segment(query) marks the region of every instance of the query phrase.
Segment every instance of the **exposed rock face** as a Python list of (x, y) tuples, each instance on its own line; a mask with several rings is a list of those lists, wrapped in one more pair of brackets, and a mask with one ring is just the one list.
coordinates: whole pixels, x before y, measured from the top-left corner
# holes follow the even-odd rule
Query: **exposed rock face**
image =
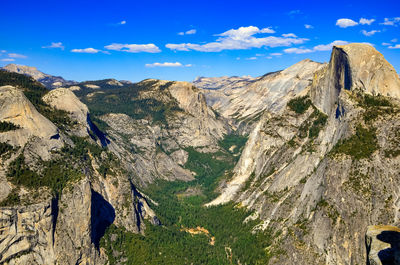
[[(255, 126), (244, 126), (250, 124), (255, 124), (263, 111), (280, 112), (285, 106), (287, 101), (294, 96), (300, 94), (311, 82), (315, 71), (324, 65), (309, 60), (304, 60), (282, 71), (271, 73), (255, 79), (243, 78), (242, 80), (232, 79), (198, 79), (194, 81), (195, 85), (201, 88), (206, 88), (203, 92), (209, 104), (223, 116), (227, 118), (238, 120), (240, 125), (244, 120), (243, 129), (249, 133), (249, 129)], [(213, 85), (209, 84), (213, 81), (217, 83)], [(213, 87), (218, 89), (207, 89)]]
[(330, 113), (337, 102), (339, 94), (342, 90), (361, 90), (372, 95), (381, 95), (400, 98), (400, 80), (392, 65), (385, 60), (382, 54), (377, 51), (374, 47), (366, 44), (350, 44), (343, 46), (335, 46), (333, 49), (331, 59), (328, 66), (316, 72), (313, 82), (313, 88), (311, 91), (311, 96), (315, 105), (326, 113)]
[(81, 102), (70, 89), (64, 88), (58, 88), (51, 91), (44, 96), (43, 99), (46, 103), (55, 108), (66, 111), (71, 114), (72, 119), (78, 123), (74, 132), (74, 134), (83, 137), (88, 136), (88, 131), (92, 130), (88, 122), (89, 116), (89, 111), (86, 105)]
[(17, 130), (0, 133), (0, 142), (7, 142), (12, 145), (21, 147), (27, 144), (31, 139), (31, 149), (43, 159), (48, 160), (50, 157), (50, 151), (54, 149), (58, 149), (63, 146), (63, 142), (59, 135), (57, 127), (45, 117), (39, 113), (29, 100), (25, 96), (23, 92), (12, 86), (4, 86), (0, 88), (0, 121), (8, 121), (21, 127)]
[[(85, 176), (69, 182), (62, 192), (52, 198), (49, 187), (42, 187), (37, 191), (31, 188), (20, 186), (5, 177), (9, 163), (23, 153), (30, 169), (39, 172), (43, 169), (36, 166), (42, 159), (55, 161), (64, 159), (61, 147), (73, 145), (70, 136), (78, 136), (94, 145), (95, 143), (88, 135), (88, 131), (93, 129), (87, 108), (70, 90), (62, 88), (56, 89), (45, 95), (44, 101), (55, 108), (67, 111), (70, 118), (78, 123), (63, 131), (38, 112), (21, 91), (11, 86), (2, 86), (0, 90), (0, 121), (9, 121), (21, 128), (0, 133), (0, 141), (12, 144), (16, 148), (8, 155), (0, 157), (0, 180), (1, 200), (5, 200), (12, 190), (16, 190), (21, 202), (31, 205), (0, 208), (1, 229), (0, 244), (0, 263), (15, 264), (106, 264), (106, 259), (99, 249), (99, 241), (106, 229), (111, 223), (124, 227), (129, 231), (140, 233), (145, 228), (143, 220), (147, 219), (152, 223), (158, 225), (159, 221), (143, 196), (132, 183), (132, 178), (126, 172), (121, 164), (114, 161), (109, 177), (100, 171), (104, 159), (109, 160), (106, 150), (97, 156), (89, 152), (86, 159), (90, 159), (92, 165), (68, 165), (78, 168)], [(118, 148), (114, 142), (108, 142), (114, 150)]]
[(63, 77), (49, 75), (39, 71), (36, 67), (32, 67), (28, 66), (12, 64), (8, 64), (8, 65), (2, 68), (3, 69), (10, 72), (13, 72), (30, 76), (41, 83), (48, 88), (51, 89), (64, 86), (68, 86), (72, 85), (76, 83), (75, 81), (69, 81), (62, 78)]
[(367, 264), (370, 265), (399, 264), (400, 264), (400, 229), (396, 227), (392, 226), (386, 226), (381, 225), (377, 226), (369, 226), (365, 236), (367, 252)]
[(2, 232), (0, 236), (0, 263), (13, 264), (55, 264), (55, 254), (53, 248), (53, 236), (52, 238), (53, 218), (51, 212), (51, 204), (47, 203), (42, 203), (36, 205), (24, 206), (13, 208), (4, 208), (0, 209), (0, 213), (1, 225), (0, 229)]
[(116, 155), (124, 159), (125, 166), (137, 177), (133, 180), (135, 184), (146, 185), (158, 179), (193, 181), (193, 175), (189, 170), (182, 168), (187, 159), (187, 154), (184, 148), (191, 146), (207, 152), (218, 150), (218, 142), (230, 129), (224, 119), (218, 119), (212, 109), (207, 105), (203, 93), (188, 82), (169, 82), (150, 79), (140, 82), (144, 85), (149, 84), (149, 88), (140, 92), (139, 98), (160, 100), (165, 104), (177, 104), (181, 110), (168, 114), (164, 123), (154, 123), (150, 120), (144, 119), (136, 120), (125, 114), (110, 113), (101, 117), (110, 127), (107, 132), (117, 145), (109, 145)]
[[(351, 45), (333, 49), (330, 64), (316, 70), (312, 85), (299, 94), (310, 94), (315, 108), (310, 107), (303, 113), (299, 114), (286, 107), (280, 112), (265, 112), (251, 134), (231, 180), (221, 187), (221, 195), (209, 205), (220, 204), (233, 200), (255, 211), (264, 222), (254, 229), (271, 229), (279, 232), (280, 236), (275, 239), (275, 248), (285, 250), (286, 254), (271, 258), (270, 264), (360, 264), (365, 263), (364, 230), (370, 222), (398, 224), (398, 192), (397, 185), (391, 184), (399, 182), (400, 162), (399, 157), (392, 143), (397, 142), (400, 116), (398, 100), (388, 97), (393, 109), (387, 112), (377, 104), (374, 108), (363, 105), (364, 93), (384, 93), (377, 90), (382, 85), (377, 84), (375, 91), (370, 85), (360, 89), (354, 84), (360, 79), (358, 66), (351, 62), (358, 62), (357, 53), (349, 52), (343, 55), (342, 50), (365, 49), (360, 54), (370, 53), (371, 48), (364, 45)], [(342, 140), (356, 134), (362, 139), (360, 126), (373, 135), (370, 139), (356, 147), (353, 152), (375, 141), (371, 153), (362, 158), (354, 158), (348, 150), (337, 153), (333, 147)], [(381, 56), (379, 61), (375, 61), (375, 65), (389, 65)], [(350, 142), (343, 142), (342, 150), (350, 147)], [(397, 87), (391, 87), (391, 94), (396, 96)], [(328, 114), (324, 123), (324, 115), (318, 109)], [(377, 116), (370, 116), (371, 111), (378, 113)], [(386, 80), (381, 82), (394, 83), (398, 82)], [(390, 78), (398, 79), (397, 75)], [(346, 73), (352, 73), (351, 78)], [(371, 75), (375, 70), (371, 69)]]

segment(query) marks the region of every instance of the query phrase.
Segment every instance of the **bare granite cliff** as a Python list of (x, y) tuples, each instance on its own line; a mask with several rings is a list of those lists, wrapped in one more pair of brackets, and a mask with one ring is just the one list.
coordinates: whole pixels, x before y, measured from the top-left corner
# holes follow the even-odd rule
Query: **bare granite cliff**
[[(47, 102), (49, 106), (38, 103), (32, 104), (24, 94), (25, 90), (11, 86), (1, 86), (0, 91), (0, 122), (9, 125), (0, 132), (1, 151), (0, 156), (1, 171), (0, 175), (1, 197), (0, 217), (1, 221), (0, 250), (0, 263), (13, 264), (105, 264), (107, 260), (99, 247), (99, 242), (107, 227), (113, 223), (135, 233), (142, 233), (145, 226), (143, 222), (145, 218), (157, 225), (159, 221), (149, 206), (146, 199), (135, 187), (133, 178), (128, 174), (118, 159), (106, 145), (117, 146), (105, 137), (106, 141), (100, 141), (99, 129), (91, 122), (88, 109), (70, 90), (62, 88), (52, 90), (43, 97), (43, 102)], [(41, 111), (56, 121), (62, 120), (67, 123), (59, 128), (35, 108), (40, 106)]]
[[(231, 179), (220, 187), (221, 195), (207, 205), (212, 205), (224, 203), (234, 200), (244, 206), (255, 210), (255, 216), (265, 221), (254, 229), (269, 229), (275, 233), (276, 237), (270, 251), (276, 253), (269, 264), (365, 264), (366, 256), (364, 237), (366, 227), (371, 224), (398, 224), (399, 191), (396, 184), (400, 179), (399, 136), (397, 132), (400, 128), (400, 106), (396, 96), (400, 92), (398, 76), (390, 73), (391, 66), (375, 49), (367, 45), (356, 44), (346, 46), (334, 47), (330, 63), (315, 71), (312, 82), (299, 97), (292, 98), (281, 113), (264, 112), (251, 134)], [(366, 58), (372, 57), (374, 64), (368, 63)], [(363, 60), (358, 57), (366, 55)]]

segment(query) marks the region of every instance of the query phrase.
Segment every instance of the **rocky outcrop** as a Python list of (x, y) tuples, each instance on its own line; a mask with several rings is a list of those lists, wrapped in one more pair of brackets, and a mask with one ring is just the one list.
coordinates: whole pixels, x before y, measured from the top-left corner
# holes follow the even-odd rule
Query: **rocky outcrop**
[(377, 226), (368, 226), (368, 228), (365, 237), (367, 253), (367, 265), (373, 265), (396, 264), (400, 264), (400, 229), (393, 226), (388, 226), (381, 225)]
[(12, 64), (9, 64), (0, 69), (2, 69), (11, 72), (22, 74), (29, 76), (30, 76), (41, 83), (48, 88), (51, 89), (59, 87), (68, 86), (69, 86), (74, 84), (78, 82), (66, 80), (63, 78), (59, 76), (55, 76), (49, 75), (39, 71), (36, 67), (32, 67), (28, 66)]
[(63, 146), (63, 142), (59, 134), (58, 128), (50, 121), (45, 117), (39, 113), (29, 100), (25, 96), (21, 90), (11, 86), (0, 87), (0, 121), (10, 122), (19, 126), (21, 129), (0, 133), (0, 142), (6, 142), (14, 146), (21, 147), (25, 146), (29, 140), (31, 151), (38, 155), (43, 159), (47, 161), (50, 157), (50, 151), (61, 148)]
[(320, 70), (315, 73), (311, 93), (312, 100), (316, 106), (326, 113), (330, 113), (337, 104), (339, 93), (343, 90), (359, 90), (372, 95), (382, 95), (396, 98), (400, 98), (400, 81), (399, 77), (391, 64), (386, 61), (382, 54), (378, 52), (375, 48), (367, 44), (359, 44), (355, 43), (349, 45), (333, 47), (331, 59), (329, 65)]
[(69, 113), (72, 119), (78, 123), (74, 126), (74, 130), (73, 134), (81, 137), (85, 137), (89, 135), (88, 133), (91, 129), (88, 121), (89, 119), (89, 111), (86, 105), (81, 102), (70, 89), (64, 88), (58, 88), (51, 91), (44, 96), (43, 99), (46, 103), (53, 107), (57, 109), (63, 110)]
[(0, 263), (13, 264), (54, 264), (56, 259), (53, 247), (53, 218), (52, 214), (51, 203), (46, 202), (40, 204), (10, 208), (0, 208), (0, 214), (1, 224), (0, 230), (2, 231), (0, 237)]

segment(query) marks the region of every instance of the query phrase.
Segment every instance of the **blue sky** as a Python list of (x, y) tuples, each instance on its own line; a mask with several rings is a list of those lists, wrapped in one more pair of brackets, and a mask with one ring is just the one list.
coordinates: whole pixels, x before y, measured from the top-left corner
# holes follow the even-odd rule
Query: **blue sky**
[(1, 4), (0, 29), (0, 66), (12, 63), (35, 66), (43, 72), (78, 81), (108, 78), (137, 81), (147, 78), (191, 81), (198, 76), (249, 75), (256, 76), (285, 68), (305, 58), (321, 62), (328, 62), (332, 43), (367, 42), (373, 44), (400, 73), (400, 1), (234, 1), (203, 0), (199, 1), (118, 1), (54, 1), (9, 1), (3, 0)]

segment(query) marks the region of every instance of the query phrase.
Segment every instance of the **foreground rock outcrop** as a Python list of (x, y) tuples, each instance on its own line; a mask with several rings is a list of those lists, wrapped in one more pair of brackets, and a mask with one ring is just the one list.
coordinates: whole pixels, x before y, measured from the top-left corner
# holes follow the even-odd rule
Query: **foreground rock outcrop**
[(393, 226), (388, 226), (381, 225), (377, 226), (368, 226), (368, 228), (365, 236), (367, 253), (367, 265), (373, 265), (396, 264), (400, 264), (400, 229)]

